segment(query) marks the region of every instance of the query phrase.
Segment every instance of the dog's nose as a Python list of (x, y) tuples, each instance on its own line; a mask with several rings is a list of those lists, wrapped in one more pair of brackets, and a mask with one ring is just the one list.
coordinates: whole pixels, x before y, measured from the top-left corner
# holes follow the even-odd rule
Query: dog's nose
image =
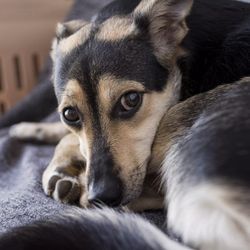
[(110, 178), (105, 180), (104, 179), (99, 181), (95, 183), (91, 183), (89, 186), (88, 195), (88, 202), (91, 204), (98, 206), (104, 204), (108, 206), (115, 207), (120, 205), (122, 198), (122, 187), (121, 182), (120, 180), (116, 178), (111, 180)]

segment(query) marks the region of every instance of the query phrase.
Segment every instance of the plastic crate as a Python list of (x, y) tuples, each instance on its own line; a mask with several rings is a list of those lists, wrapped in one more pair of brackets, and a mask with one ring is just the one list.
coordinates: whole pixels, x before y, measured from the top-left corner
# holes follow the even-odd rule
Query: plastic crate
[(0, 114), (2, 114), (9, 109), (25, 96), (35, 85), (37, 82), (37, 78), (50, 49), (52, 37), (54, 36), (56, 23), (62, 20), (72, 4), (74, 0), (0, 0), (0, 32), (1, 36), (0, 41)]

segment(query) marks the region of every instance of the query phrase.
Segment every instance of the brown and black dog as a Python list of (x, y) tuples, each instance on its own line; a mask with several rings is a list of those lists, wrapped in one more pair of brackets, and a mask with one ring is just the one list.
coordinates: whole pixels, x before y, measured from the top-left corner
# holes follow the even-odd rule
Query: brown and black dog
[(11, 135), (25, 139), (33, 138), (50, 142), (57, 141), (63, 137), (56, 149), (54, 157), (43, 175), (43, 187), (46, 194), (59, 201), (70, 203), (78, 201), (83, 208), (91, 205), (126, 206), (135, 211), (162, 208), (164, 203), (168, 211), (168, 226), (183, 239), (185, 243), (204, 250), (239, 249), (248, 249), (250, 238), (248, 208), (248, 193), (250, 176), (247, 166), (250, 159), (250, 141), (247, 137), (250, 125), (248, 108), (250, 88), (248, 79), (207, 92), (220, 84), (234, 82), (250, 74), (250, 5), (229, 0), (212, 1), (206, 0), (159, 0), (126, 1), (121, 0), (113, 3), (105, 8), (89, 23), (80, 20), (58, 25), (57, 37), (53, 43), (52, 56), (54, 63), (53, 81), (59, 104), (58, 110), (66, 129), (59, 124), (21, 124), (12, 128)]

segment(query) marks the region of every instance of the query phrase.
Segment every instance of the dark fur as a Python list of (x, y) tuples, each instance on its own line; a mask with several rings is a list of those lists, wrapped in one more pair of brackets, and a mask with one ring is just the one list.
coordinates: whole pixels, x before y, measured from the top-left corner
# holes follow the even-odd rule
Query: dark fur
[[(215, 2), (206, 0), (195, 0), (190, 16), (187, 19), (187, 24), (190, 30), (182, 45), (188, 54), (185, 58), (181, 58), (179, 64), (182, 70), (183, 75), (183, 79), (181, 99), (183, 100), (193, 95), (207, 91), (223, 83), (230, 83), (238, 80), (245, 76), (250, 75), (250, 27), (250, 17), (249, 19), (250, 8), (249, 4), (228, 0), (220, 0)], [(62, 64), (56, 73), (61, 76), (56, 78), (55, 85), (57, 97), (60, 98), (60, 94), (66, 82), (70, 79), (76, 79), (80, 82), (87, 93), (93, 109), (98, 109), (95, 99), (95, 87), (101, 75), (108, 73), (126, 80), (135, 80), (143, 83), (148, 91), (161, 91), (165, 86), (168, 73), (157, 61), (153, 53), (153, 49), (151, 45), (146, 31), (148, 23), (146, 17), (138, 18), (137, 24), (141, 31), (138, 37), (128, 38), (119, 42), (100, 42), (93, 38), (98, 30), (98, 25), (110, 17), (118, 14), (123, 15), (130, 13), (140, 1), (131, 1), (125, 2), (121, 0), (111, 4), (100, 12), (95, 21), (96, 25), (92, 30), (89, 39), (83, 44), (75, 49), (65, 58), (61, 58)], [(98, 113), (97, 110), (92, 110), (94, 114)]]
[(70, 79), (76, 79), (80, 82), (87, 93), (92, 107), (97, 106), (94, 102), (95, 96), (95, 88), (98, 83), (101, 76), (105, 74), (111, 74), (118, 78), (137, 81), (143, 83), (148, 90), (152, 90), (161, 91), (166, 83), (167, 72), (157, 61), (153, 53), (153, 49), (146, 37), (128, 38), (120, 42), (98, 41), (94, 38), (94, 36), (98, 29), (96, 30), (92, 30), (92, 34), (86, 42), (72, 51), (69, 55), (61, 59), (63, 63), (60, 68), (58, 73), (61, 78), (54, 82), (58, 97), (60, 97), (60, 92), (63, 88), (66, 82)]
[(250, 19), (249, 15), (250, 11), (250, 4), (236, 1), (228, 0), (209, 1), (205, 0), (196, 0), (190, 15), (186, 21), (190, 30), (183, 44), (186, 49), (190, 52), (184, 67), (183, 66), (184, 73), (183, 94), (182, 98), (184, 99), (198, 93), (204, 92), (224, 83), (232, 83), (246, 76), (250, 75)]
[[(152, 238), (150, 243), (145, 238), (145, 236), (150, 234), (153, 229), (161, 235), (162, 233), (147, 222), (138, 217), (132, 215), (116, 213), (114, 211), (108, 210), (85, 211), (78, 209), (76, 209), (70, 212), (75, 215), (73, 217), (65, 215), (54, 218), (53, 221), (39, 222), (35, 223), (35, 224), (15, 229), (11, 232), (0, 237), (0, 250), (43, 250), (47, 249), (56, 250), (84, 250), (115, 250), (119, 249), (126, 250), (138, 250), (142, 249), (147, 250), (151, 250), (155, 249), (159, 250), (168, 248), (160, 243), (158, 243), (156, 238)], [(143, 223), (144, 229), (143, 234), (141, 231), (141, 223)]]

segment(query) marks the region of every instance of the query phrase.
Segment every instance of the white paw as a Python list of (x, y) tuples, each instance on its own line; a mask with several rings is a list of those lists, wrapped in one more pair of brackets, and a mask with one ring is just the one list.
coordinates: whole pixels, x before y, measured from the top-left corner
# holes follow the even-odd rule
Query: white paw
[(65, 175), (61, 173), (55, 172), (57, 171), (52, 171), (51, 173), (45, 172), (45, 173), (43, 177), (43, 187), (45, 194), (51, 197), (60, 202), (65, 203), (72, 203), (79, 202), (79, 200), (81, 193), (81, 186), (79, 182), (78, 178)]
[(40, 124), (33, 123), (23, 122), (16, 125), (14, 125), (10, 128), (9, 133), (9, 134), (11, 137), (23, 140), (33, 139), (37, 139), (41, 140), (44, 139), (44, 132), (39, 125)]

